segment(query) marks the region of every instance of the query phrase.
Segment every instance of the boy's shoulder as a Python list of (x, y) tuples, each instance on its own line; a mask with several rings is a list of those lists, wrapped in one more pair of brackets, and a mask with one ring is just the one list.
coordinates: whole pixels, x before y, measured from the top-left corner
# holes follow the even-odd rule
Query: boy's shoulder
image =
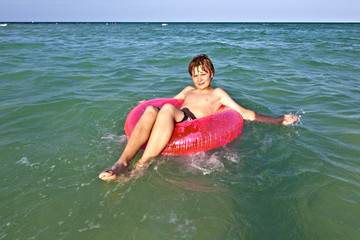
[(220, 97), (222, 99), (226, 99), (231, 98), (228, 93), (224, 90), (220, 88), (216, 88), (213, 93), (218, 97)]
[(191, 86), (188, 86), (184, 88), (179, 94), (174, 97), (176, 99), (184, 99), (189, 92), (194, 89), (195, 89), (195, 88)]
[(196, 89), (196, 88), (192, 86), (189, 86), (185, 87), (182, 91), (185, 93), (190, 91)]
[(226, 92), (221, 88), (218, 87), (214, 89), (214, 93), (216, 94), (223, 95), (221, 94), (226, 94)]

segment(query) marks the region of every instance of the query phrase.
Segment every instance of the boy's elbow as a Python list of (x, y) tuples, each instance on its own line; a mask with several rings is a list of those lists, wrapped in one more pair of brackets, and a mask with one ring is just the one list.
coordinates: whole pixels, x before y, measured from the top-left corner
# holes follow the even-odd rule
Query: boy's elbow
[(256, 120), (256, 116), (255, 112), (251, 111), (247, 110), (249, 111), (244, 112), (242, 115), (245, 121), (246, 120), (250, 121), (254, 121)]

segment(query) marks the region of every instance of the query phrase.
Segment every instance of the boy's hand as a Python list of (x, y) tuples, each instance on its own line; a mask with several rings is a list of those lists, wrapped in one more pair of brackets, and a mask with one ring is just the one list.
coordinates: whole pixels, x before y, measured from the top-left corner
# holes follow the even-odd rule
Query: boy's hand
[(292, 124), (298, 120), (298, 117), (288, 114), (284, 115), (281, 117), (283, 118), (281, 124), (286, 126)]

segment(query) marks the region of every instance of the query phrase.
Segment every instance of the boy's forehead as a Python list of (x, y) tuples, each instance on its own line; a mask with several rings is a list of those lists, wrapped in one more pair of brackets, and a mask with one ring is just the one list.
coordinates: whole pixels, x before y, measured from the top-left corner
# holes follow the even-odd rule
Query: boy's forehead
[(207, 68), (200, 65), (198, 66), (197, 66), (193, 69), (193, 73), (195, 73), (208, 72), (208, 70), (206, 69)]

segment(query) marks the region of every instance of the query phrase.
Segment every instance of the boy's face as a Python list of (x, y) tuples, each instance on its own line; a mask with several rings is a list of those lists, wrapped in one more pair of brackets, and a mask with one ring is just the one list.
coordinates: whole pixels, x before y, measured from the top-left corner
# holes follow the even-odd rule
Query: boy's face
[(208, 70), (204, 69), (203, 70), (201, 66), (194, 68), (192, 75), (192, 78), (196, 88), (202, 90), (209, 88), (210, 86), (211, 81), (214, 75), (213, 73)]

